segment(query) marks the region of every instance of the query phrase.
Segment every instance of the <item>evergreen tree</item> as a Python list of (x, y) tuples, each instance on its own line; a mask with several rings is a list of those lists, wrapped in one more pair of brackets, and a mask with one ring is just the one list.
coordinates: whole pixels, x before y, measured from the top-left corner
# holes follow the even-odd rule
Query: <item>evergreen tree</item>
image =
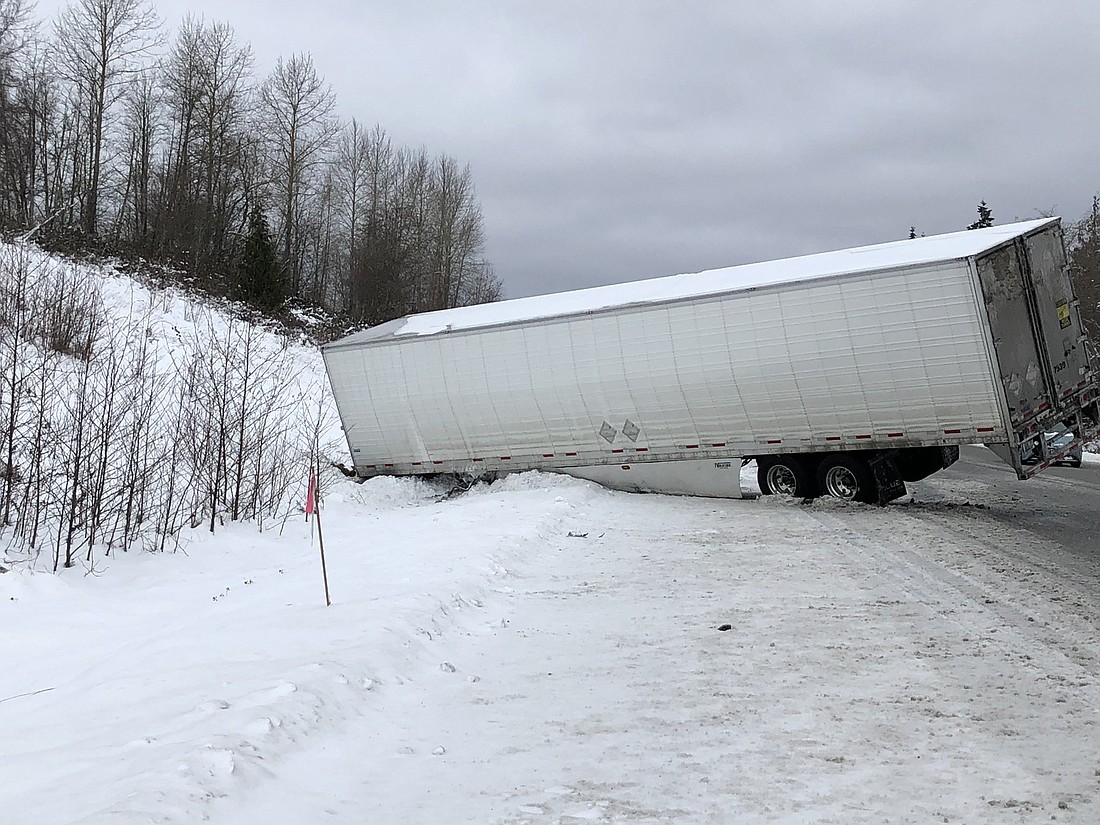
[(915, 239), (917, 236), (915, 229), (915, 226), (911, 226), (910, 229), (908, 238), (911, 239)]
[(287, 298), (287, 288), (265, 215), (258, 205), (250, 213), (248, 233), (245, 238), (244, 245), (235, 268), (235, 297), (267, 311), (279, 307)]
[(994, 220), (990, 209), (983, 199), (977, 207), (979, 217), (977, 221), (967, 226), (968, 230), (987, 228), (993, 226)]

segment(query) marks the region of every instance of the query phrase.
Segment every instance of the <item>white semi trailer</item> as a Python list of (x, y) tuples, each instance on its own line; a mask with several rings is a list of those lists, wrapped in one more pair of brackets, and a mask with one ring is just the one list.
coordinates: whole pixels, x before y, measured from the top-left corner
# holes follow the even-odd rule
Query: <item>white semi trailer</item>
[[(761, 492), (885, 502), (905, 492), (904, 482), (918, 480), (953, 463), (962, 444), (985, 443), (1026, 479), (1052, 462), (1043, 432), (1070, 430), (1077, 445), (1098, 427), (1098, 380), (1088, 355), (1066, 264), (1060, 221), (1048, 219), (696, 273), (413, 315), (361, 331), (322, 348), (354, 467), (358, 476), (452, 474), (479, 476), (534, 469), (565, 472), (624, 489), (737, 497), (741, 462), (756, 459)], [(1021, 447), (1033, 441), (1041, 457), (1033, 466), (1021, 463)]]

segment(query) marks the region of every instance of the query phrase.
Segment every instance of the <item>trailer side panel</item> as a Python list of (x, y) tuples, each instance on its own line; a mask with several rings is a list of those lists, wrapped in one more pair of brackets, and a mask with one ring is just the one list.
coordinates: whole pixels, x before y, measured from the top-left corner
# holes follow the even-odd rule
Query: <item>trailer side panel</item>
[(568, 466), (742, 455), (859, 449), (1009, 440), (999, 401), (1000, 379), (993, 374), (984, 337), (985, 312), (976, 301), (966, 260), (886, 271), (866, 272), (713, 296), (427, 336), (377, 340), (326, 350), (325, 356), (357, 470), (361, 475)]

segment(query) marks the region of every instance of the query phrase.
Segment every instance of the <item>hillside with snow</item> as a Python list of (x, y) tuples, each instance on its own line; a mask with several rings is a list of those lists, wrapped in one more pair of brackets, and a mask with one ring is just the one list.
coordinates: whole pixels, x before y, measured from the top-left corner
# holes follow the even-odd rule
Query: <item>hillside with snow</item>
[(313, 454), (340, 460), (344, 448), (317, 348), (251, 323), (231, 306), (200, 302), (174, 287), (146, 285), (110, 267), (84, 265), (49, 256), (26, 244), (7, 244), (0, 246), (0, 501), (5, 564), (55, 570), (79, 566), (92, 571), (100, 560), (131, 549), (163, 551), (176, 546), (182, 529), (206, 524), (210, 530), (232, 521), (279, 522), (300, 507), (300, 490)]

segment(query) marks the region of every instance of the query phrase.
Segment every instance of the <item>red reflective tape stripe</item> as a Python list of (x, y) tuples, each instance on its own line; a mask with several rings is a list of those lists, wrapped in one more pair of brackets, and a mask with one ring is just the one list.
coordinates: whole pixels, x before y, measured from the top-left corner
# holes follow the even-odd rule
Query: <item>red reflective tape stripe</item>
[(444, 462), (441, 460), (434, 460), (433, 459), (432, 464), (437, 465), (442, 465)]
[(727, 447), (725, 442), (720, 442), (722, 443), (712, 443), (711, 446), (717, 448)]
[(623, 449), (613, 449), (611, 452), (616, 454), (623, 453), (626, 451)]
[(855, 438), (858, 439), (871, 439), (872, 435), (856, 435)]
[(781, 444), (783, 440), (779, 439), (776, 439), (772, 440), (767, 440), (766, 444)]
[(471, 460), (475, 462), (481, 462), (485, 459), (481, 458), (472, 458)]
[(993, 432), (995, 428), (991, 427), (979, 427), (975, 429), (978, 432)]
[(565, 455), (568, 457), (576, 457), (578, 453), (574, 452), (567, 452)]
[(415, 462), (411, 462), (412, 466), (421, 466), (422, 464), (422, 462), (417, 461)]
[(377, 465), (366, 465), (366, 469), (376, 469), (377, 467)]
[(837, 441), (841, 440), (841, 436), (829, 436), (825, 438), (828, 441)]
[(685, 445), (685, 449), (696, 449), (700, 446), (697, 444), (687, 444), (689, 445)]
[(500, 460), (511, 460), (511, 456), (500, 456)]
[(542, 457), (545, 458), (550, 458), (554, 457), (554, 454), (552, 453), (548, 454), (543, 454)]
[(887, 433), (887, 437), (892, 438), (894, 438), (903, 437), (904, 433), (900, 432), (895, 432), (891, 433)]
[(959, 429), (947, 429), (943, 430), (944, 434), (961, 434), (961, 430)]
[(384, 464), (383, 466), (386, 468), (393, 468), (394, 466), (394, 464)]
[(648, 448), (644, 447), (642, 448), (635, 448), (635, 452), (648, 452)]

